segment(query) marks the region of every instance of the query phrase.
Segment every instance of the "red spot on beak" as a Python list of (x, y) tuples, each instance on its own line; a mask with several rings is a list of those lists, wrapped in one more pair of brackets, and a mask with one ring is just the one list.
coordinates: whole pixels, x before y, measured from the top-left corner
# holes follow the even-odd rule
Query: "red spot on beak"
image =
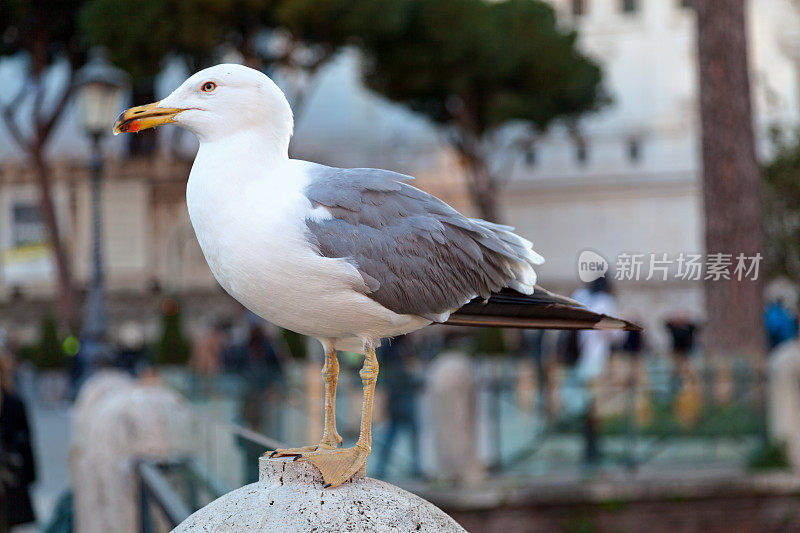
[(138, 132), (140, 129), (141, 124), (139, 120), (134, 120), (128, 123), (128, 132)]

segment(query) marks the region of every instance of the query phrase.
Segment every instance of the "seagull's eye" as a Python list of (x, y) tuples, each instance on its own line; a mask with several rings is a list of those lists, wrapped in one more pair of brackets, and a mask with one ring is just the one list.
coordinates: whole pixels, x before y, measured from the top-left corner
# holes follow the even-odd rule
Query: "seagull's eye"
[(201, 90), (204, 92), (210, 92), (214, 91), (217, 86), (214, 82), (208, 81), (202, 85)]

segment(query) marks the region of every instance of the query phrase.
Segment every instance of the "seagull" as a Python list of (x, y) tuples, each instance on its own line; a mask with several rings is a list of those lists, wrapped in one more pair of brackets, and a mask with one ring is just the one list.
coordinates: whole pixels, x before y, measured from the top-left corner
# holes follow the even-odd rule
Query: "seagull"
[[(325, 488), (339, 486), (364, 467), (371, 448), (371, 422), (378, 363), (374, 349), (385, 339), (405, 334), (435, 323), (498, 327), (636, 330), (638, 326), (623, 320), (591, 312), (573, 300), (539, 288), (534, 267), (544, 262), (529, 241), (513, 233), (513, 228), (465, 216), (437, 198), (407, 183), (414, 178), (391, 171), (369, 168), (335, 168), (289, 157), (288, 150), (293, 130), (293, 114), (285, 95), (265, 73), (241, 65), (219, 64), (196, 73), (162, 101), (125, 110), (113, 126), (114, 134), (138, 131), (173, 123), (195, 134), (201, 143), (188, 179), (186, 195), (189, 216), (206, 261), (219, 284), (246, 308), (275, 325), (318, 339), (324, 350), (324, 427), (319, 444), (275, 450), (269, 457), (289, 456), (314, 464), (322, 474)], [(359, 439), (352, 448), (340, 448), (342, 441), (335, 424), (335, 400), (338, 372), (337, 349), (363, 352), (363, 399)]]

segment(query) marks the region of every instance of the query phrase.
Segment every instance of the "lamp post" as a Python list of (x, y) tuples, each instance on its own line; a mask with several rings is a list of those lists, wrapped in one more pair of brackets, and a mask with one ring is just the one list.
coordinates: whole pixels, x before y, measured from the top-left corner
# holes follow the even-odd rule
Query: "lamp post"
[(91, 51), (89, 62), (76, 73), (76, 95), (79, 117), (84, 129), (91, 139), (92, 149), (89, 167), (90, 171), (92, 222), (91, 277), (85, 304), (79, 357), (84, 371), (90, 372), (93, 366), (111, 360), (111, 350), (107, 341), (107, 319), (104, 289), (104, 270), (102, 248), (102, 219), (101, 186), (103, 171), (103, 159), (101, 149), (101, 140), (111, 129), (113, 123), (122, 106), (129, 83), (127, 74), (109, 63), (104, 49), (96, 48)]

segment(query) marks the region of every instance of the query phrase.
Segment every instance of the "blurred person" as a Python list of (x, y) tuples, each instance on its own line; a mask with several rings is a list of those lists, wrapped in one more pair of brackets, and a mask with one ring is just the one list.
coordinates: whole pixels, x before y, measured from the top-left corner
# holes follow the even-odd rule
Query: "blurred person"
[[(583, 415), (583, 428), (585, 444), (584, 460), (586, 467), (594, 467), (599, 463), (601, 456), (598, 439), (598, 429), (597, 403), (593, 388), (604, 370), (610, 356), (613, 345), (621, 339), (621, 331), (603, 330), (582, 330), (572, 333), (571, 339), (575, 339), (567, 342), (568, 347), (576, 356), (572, 377), (579, 390), (579, 402)], [(610, 316), (616, 316), (618, 311), (610, 282), (607, 277), (601, 277), (574, 292), (572, 297), (592, 311)]]
[(403, 430), (408, 434), (411, 446), (411, 473), (415, 478), (422, 475), (419, 465), (419, 435), (416, 410), (416, 396), (417, 388), (413, 373), (409, 370), (409, 360), (411, 352), (409, 348), (410, 342), (406, 336), (400, 336), (382, 344), (378, 354), (381, 367), (387, 369), (383, 383), (387, 391), (388, 417), (388, 428), (380, 449), (380, 460), (375, 475), (380, 478), (385, 477), (387, 467), (398, 433)]
[(221, 324), (226, 338), (226, 343), (223, 349), (222, 360), (223, 371), (229, 373), (240, 375), (246, 374), (248, 363), (246, 349), (243, 347), (246, 346), (249, 333), (249, 326), (243, 327), (234, 321)]
[(36, 522), (30, 496), (29, 487), (35, 480), (35, 466), (31, 443), (29, 426), (25, 406), (21, 398), (15, 394), (13, 379), (13, 361), (8, 353), (0, 355), (0, 531), (4, 531), (13, 526), (19, 526)]
[(118, 338), (119, 344), (116, 351), (115, 366), (135, 375), (140, 373), (147, 358), (144, 334), (142, 326), (134, 321), (126, 321), (120, 328)]
[(272, 340), (266, 332), (260, 321), (252, 319), (249, 323), (248, 337), (244, 347), (248, 387), (242, 405), (242, 417), (250, 428), (264, 433), (274, 438), (280, 438), (282, 409), (279, 408), (283, 397), (283, 388), (284, 370)]
[(629, 358), (636, 360), (640, 360), (644, 347), (644, 340), (643, 331), (626, 331), (621, 347), (621, 351), (625, 353)]
[(670, 334), (674, 368), (673, 375), (672, 391), (675, 395), (673, 409), (678, 423), (685, 429), (690, 429), (698, 422), (702, 411), (702, 391), (699, 374), (693, 369), (689, 358), (695, 349), (696, 341), (700, 329), (697, 324), (690, 319), (688, 313), (682, 312), (676, 314), (665, 322), (665, 326)]
[(770, 352), (779, 345), (789, 340), (796, 338), (798, 333), (798, 323), (797, 318), (782, 298), (773, 298), (766, 306), (763, 317)]
[(225, 348), (225, 334), (220, 322), (213, 320), (208, 323), (206, 328), (198, 337), (194, 343), (190, 360), (190, 366), (197, 375), (204, 378), (209, 378), (217, 375), (221, 369), (223, 352)]
[[(624, 335), (619, 350), (626, 357), (628, 366), (627, 373), (628, 377), (627, 381), (630, 388), (635, 388), (642, 383), (646, 376), (646, 371), (643, 354), (646, 346), (646, 339), (643, 331), (627, 331)], [(639, 319), (642, 317), (635, 317)]]
[(689, 357), (695, 347), (696, 337), (699, 330), (698, 325), (691, 321), (686, 313), (677, 313), (665, 322), (665, 326), (670, 334), (671, 344), (673, 356), (678, 360), (684, 360)]
[(270, 384), (281, 381), (283, 376), (283, 369), (272, 340), (266, 333), (261, 324), (257, 323), (252, 323), (250, 327), (248, 339), (246, 347), (247, 358), (251, 379), (256, 379), (263, 384)]
[(671, 345), (671, 352), (673, 360), (674, 369), (673, 378), (673, 391), (680, 389), (682, 382), (693, 377), (693, 372), (689, 363), (690, 356), (694, 350), (697, 336), (699, 332), (699, 327), (689, 317), (688, 313), (685, 312), (675, 313), (675, 314), (665, 322), (665, 326), (670, 335)]
[[(621, 339), (622, 332), (607, 330), (579, 330), (577, 337), (579, 355), (577, 363), (577, 371), (584, 379), (589, 380), (597, 378), (603, 370), (611, 353), (612, 346)], [(616, 316), (618, 311), (616, 300), (613, 295), (610, 281), (605, 277), (601, 277), (588, 284), (588, 286), (577, 290), (571, 297), (576, 300), (592, 311), (610, 316)]]
[(544, 336), (544, 330), (522, 330), (521, 337), (520, 350), (522, 357), (531, 359), (534, 364), (535, 374), (536, 396), (536, 407), (538, 411), (544, 412), (546, 399), (545, 393), (547, 376), (545, 371), (544, 350), (543, 346)]
[(556, 418), (558, 405), (557, 390), (559, 360), (561, 332), (542, 330), (522, 330), (520, 349), (522, 357), (532, 360), (535, 372), (535, 384), (536, 390), (535, 399), (537, 412), (551, 419)]
[[(652, 408), (648, 383), (648, 375), (643, 355), (648, 346), (644, 331), (626, 332), (626, 334), (620, 350), (628, 357), (630, 366), (628, 383), (629, 395), (633, 397), (633, 413), (635, 417), (636, 425), (645, 426), (652, 420)], [(634, 318), (641, 320), (641, 316)]]

